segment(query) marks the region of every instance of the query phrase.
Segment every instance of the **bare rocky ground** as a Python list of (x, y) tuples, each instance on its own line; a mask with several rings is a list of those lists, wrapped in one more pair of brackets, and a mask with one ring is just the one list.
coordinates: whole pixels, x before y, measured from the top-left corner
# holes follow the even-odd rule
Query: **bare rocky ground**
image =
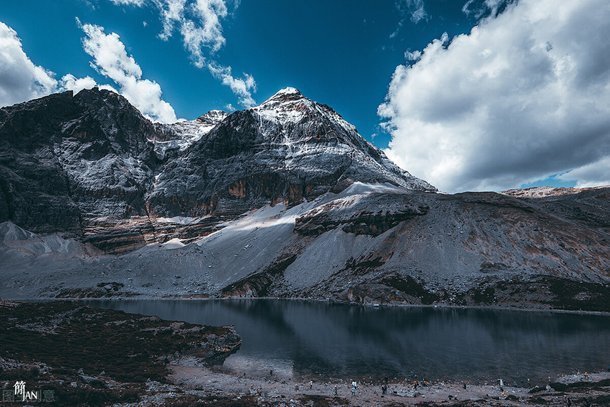
[[(291, 380), (278, 377), (246, 377), (224, 372), (217, 368), (210, 368), (190, 366), (187, 360), (172, 366), (171, 380), (180, 387), (196, 394), (214, 397), (219, 404), (230, 398), (236, 403), (231, 405), (283, 406), (401, 406), (406, 405), (429, 406), (518, 406), (525, 405), (568, 406), (606, 406), (610, 401), (610, 373), (582, 374), (561, 377), (547, 387), (520, 388), (504, 386), (501, 390), (498, 384), (467, 384), (464, 390), (463, 383), (425, 382), (402, 381), (389, 383), (387, 394), (383, 395), (381, 389), (382, 383), (359, 382), (355, 396), (351, 394), (351, 384), (345, 381), (331, 380), (314, 382), (310, 389), (309, 380)], [(337, 395), (333, 392), (337, 386)]]
[(211, 327), (168, 321), (116, 311), (90, 308), (79, 303), (54, 301), (41, 303), (0, 302), (0, 382), (3, 390), (12, 390), (13, 381), (24, 380), (30, 389), (53, 390), (55, 405), (178, 406), (391, 406), (409, 405), (430, 406), (511, 406), (526, 405), (561, 406), (604, 406), (610, 404), (610, 372), (564, 376), (550, 383), (547, 387), (519, 388), (507, 386), (502, 389), (495, 383), (467, 384), (465, 390), (462, 383), (395, 381), (388, 382), (388, 394), (382, 396), (381, 383), (358, 379), (358, 391), (352, 396), (350, 382), (331, 378), (314, 378), (310, 388), (309, 377), (289, 378), (280, 373), (244, 373), (234, 367), (230, 369), (221, 366), (222, 361), (240, 346), (240, 339), (231, 327)]
[[(229, 355), (238, 349), (242, 342), (232, 327), (213, 327), (161, 320), (157, 318), (126, 313), (118, 311), (96, 309), (77, 303), (55, 301), (40, 303), (0, 302), (0, 383), (3, 391), (12, 390), (15, 381), (26, 381), (26, 389), (52, 392), (56, 405), (113, 405), (117, 403), (136, 403), (155, 386), (169, 385), (170, 364), (173, 360), (188, 356), (197, 360), (203, 365), (219, 364)], [(178, 393), (174, 398), (181, 398)]]
[(601, 188), (542, 198), (516, 198), (493, 193), (475, 193), (452, 195), (410, 191), (386, 185), (355, 183), (340, 193), (328, 193), (314, 200), (290, 206), (281, 203), (253, 210), (197, 240), (172, 239), (164, 243), (155, 243), (121, 255), (99, 254), (91, 245), (55, 234), (39, 235), (25, 230), (10, 222), (0, 223), (0, 296), (13, 299), (138, 297), (143, 298), (254, 298), (258, 297), (301, 298), (367, 304), (443, 304), (463, 306), (494, 306), (610, 312), (610, 259), (608, 226), (610, 188)]

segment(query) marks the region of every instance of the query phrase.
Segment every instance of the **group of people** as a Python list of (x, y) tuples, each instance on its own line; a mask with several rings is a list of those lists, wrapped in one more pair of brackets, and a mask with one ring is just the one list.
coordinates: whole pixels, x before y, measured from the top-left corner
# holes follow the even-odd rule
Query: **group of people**
[[(352, 396), (355, 396), (357, 392), (358, 388), (358, 385), (356, 381), (352, 381), (351, 384), (351, 390)], [(333, 387), (333, 392), (335, 397), (339, 396), (338, 395), (338, 386), (335, 384)], [(313, 387), (313, 381), (310, 381), (309, 384), (309, 389), (311, 390)], [(295, 388), (298, 390), (298, 387)]]
[[(357, 382), (352, 380), (351, 384), (351, 388), (352, 396), (355, 396), (357, 392), (358, 386)], [(333, 388), (333, 392), (335, 397), (338, 396), (338, 386), (335, 384)], [(309, 390), (313, 390), (313, 380), (310, 380), (308, 386), (309, 384)], [(299, 386), (295, 384), (295, 391), (299, 391)]]
[[(386, 395), (388, 391), (388, 382), (389, 382), (388, 378), (384, 378), (384, 382), (381, 386), (382, 395)], [(351, 392), (352, 396), (356, 396), (356, 395), (358, 391), (358, 384), (355, 380), (351, 382)], [(338, 386), (335, 384), (333, 388), (333, 392), (335, 397), (338, 396)], [(313, 383), (313, 381), (309, 381), (309, 388), (312, 389)]]
[[(382, 395), (388, 395), (388, 384), (389, 380), (386, 376), (382, 385), (381, 384), (381, 389)], [(351, 383), (351, 392), (352, 396), (356, 396), (358, 392), (358, 383), (354, 379)], [(336, 383), (333, 387), (333, 393), (336, 398), (339, 394), (339, 389)], [(309, 390), (313, 390), (313, 384), (315, 383), (311, 379), (308, 384)], [(417, 389), (418, 385), (420, 385), (420, 381), (414, 381), (414, 389)], [(295, 392), (300, 390), (298, 383), (295, 386)], [(273, 377), (274, 373), (272, 369), (271, 371), (270, 369), (269, 376)], [(424, 378), (423, 386), (425, 386), (429, 384)], [(466, 384), (464, 384), (464, 389), (466, 389)], [(501, 380), (501, 386), (503, 384)], [(245, 378), (245, 372), (244, 375)]]

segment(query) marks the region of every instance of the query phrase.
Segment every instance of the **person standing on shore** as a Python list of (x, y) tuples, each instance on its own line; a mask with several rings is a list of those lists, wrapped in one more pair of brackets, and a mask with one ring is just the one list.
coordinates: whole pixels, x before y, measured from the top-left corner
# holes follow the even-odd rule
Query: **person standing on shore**
[(355, 396), (356, 395), (357, 387), (357, 383), (356, 381), (352, 381), (352, 396)]
[(334, 388), (334, 395), (335, 397), (338, 396), (338, 387), (335, 383)]

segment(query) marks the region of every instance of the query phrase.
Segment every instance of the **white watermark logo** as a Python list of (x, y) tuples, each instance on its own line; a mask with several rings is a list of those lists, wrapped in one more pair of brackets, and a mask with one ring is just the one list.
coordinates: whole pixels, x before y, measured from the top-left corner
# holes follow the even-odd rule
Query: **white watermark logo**
[(21, 401), (25, 402), (26, 401), (39, 401), (39, 391), (27, 391), (25, 385), (26, 385), (25, 381), (17, 381), (14, 385), (14, 394), (16, 401), (19, 401), (17, 396), (21, 396)]
[(3, 390), (2, 397), (2, 402), (51, 402), (55, 401), (54, 390), (26, 390), (26, 382), (22, 380), (17, 380), (13, 386), (13, 390)]
[(22, 401), (25, 401), (25, 382), (23, 381), (17, 381), (14, 386), (14, 394), (15, 396), (22, 395), (23, 399)]

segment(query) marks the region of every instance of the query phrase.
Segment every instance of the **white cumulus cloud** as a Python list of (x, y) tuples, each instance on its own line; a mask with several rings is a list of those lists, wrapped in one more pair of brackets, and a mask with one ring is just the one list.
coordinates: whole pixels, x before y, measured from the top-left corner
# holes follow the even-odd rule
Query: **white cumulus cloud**
[(145, 0), (112, 0), (110, 1), (116, 5), (139, 6), (138, 7), (143, 5)]
[(100, 85), (96, 83), (94, 79), (89, 76), (78, 78), (71, 74), (65, 74), (61, 79), (58, 90), (61, 91), (71, 90), (75, 94), (79, 92), (84, 89), (91, 89), (94, 87), (98, 87), (99, 89), (103, 89), (112, 91), (116, 93), (119, 93), (115, 88), (107, 84)]
[(163, 29), (159, 36), (163, 40), (169, 40), (177, 26), (182, 38), (184, 46), (190, 54), (195, 65), (200, 68), (204, 67), (206, 63), (205, 49), (213, 53), (221, 49), (226, 42), (223, 32), (221, 20), (228, 16), (228, 9), (224, 0), (197, 0), (190, 2), (183, 0), (154, 0), (154, 4), (160, 9)]
[(221, 19), (223, 19), (229, 14), (224, 0), (198, 0), (191, 5), (195, 19), (184, 18), (183, 23), (180, 30), (184, 40), (185, 45), (189, 51), (195, 58), (195, 62), (197, 66), (203, 66), (203, 58), (201, 51), (203, 47), (207, 47), (213, 52), (219, 51), (226, 42), (222, 30)]
[(251, 92), (256, 89), (256, 84), (254, 78), (250, 75), (244, 74), (243, 78), (237, 78), (233, 76), (231, 67), (225, 67), (212, 63), (208, 67), (213, 76), (221, 80), (222, 84), (229, 87), (238, 98), (241, 105), (248, 107), (254, 106), (256, 103), (252, 97)]
[[(492, 13), (467, 34), (432, 41), (420, 54), (408, 54), (414, 59), (397, 67), (390, 84), (386, 100), (377, 110), (393, 136), (386, 153), (401, 166), (445, 191), (505, 189), (558, 174), (575, 179), (579, 184), (604, 181), (595, 172), (607, 171), (610, 152), (610, 41), (610, 3), (605, 0), (556, 1), (552, 0), (521, 0), (506, 6), (504, 11), (497, 16)], [(502, 2), (488, 2), (493, 6)]]
[(91, 66), (101, 74), (113, 80), (119, 87), (119, 92), (146, 116), (155, 121), (170, 123), (177, 120), (174, 110), (170, 104), (162, 99), (162, 91), (160, 86), (157, 82), (142, 78), (142, 70), (133, 57), (127, 54), (125, 47), (118, 34), (114, 33), (106, 34), (102, 27), (90, 24), (83, 24), (82, 29), (86, 36), (83, 40), (83, 48), (93, 59)]
[(67, 90), (72, 90), (75, 94), (79, 92), (84, 89), (90, 89), (97, 86), (96, 81), (92, 78), (88, 76), (81, 78), (77, 78), (71, 74), (67, 74), (62, 77), (61, 82), (61, 88)]
[(21, 102), (46, 95), (54, 91), (57, 86), (57, 82), (54, 77), (53, 73), (33, 63), (23, 50), (20, 38), (12, 28), (1, 22), (0, 23), (0, 106), (6, 106)]
[(557, 177), (565, 181), (575, 181), (577, 187), (587, 187), (605, 185), (610, 185), (610, 155), (606, 155), (605, 157), (597, 161), (574, 169)]
[(154, 0), (161, 13), (161, 18), (163, 29), (159, 36), (163, 40), (167, 40), (172, 36), (176, 23), (180, 24), (183, 18), (184, 12), (186, 5), (186, 0)]
[[(255, 104), (252, 93), (256, 90), (255, 80), (251, 75), (244, 73), (242, 78), (237, 78), (232, 75), (232, 68), (218, 63), (211, 57), (225, 45), (226, 41), (223, 31), (222, 22), (229, 14), (229, 8), (226, 0), (150, 0), (149, 3), (154, 5), (160, 12), (162, 30), (158, 35), (160, 39), (167, 41), (172, 37), (175, 31), (179, 32), (184, 46), (195, 66), (200, 69), (206, 67), (214, 77), (218, 79), (237, 96), (240, 104), (247, 107)], [(130, 4), (136, 6), (142, 6), (146, 4), (145, 0), (140, 1), (126, 0), (110, 0), (116, 4)], [(234, 8), (238, 5), (239, 1), (234, 1)]]

